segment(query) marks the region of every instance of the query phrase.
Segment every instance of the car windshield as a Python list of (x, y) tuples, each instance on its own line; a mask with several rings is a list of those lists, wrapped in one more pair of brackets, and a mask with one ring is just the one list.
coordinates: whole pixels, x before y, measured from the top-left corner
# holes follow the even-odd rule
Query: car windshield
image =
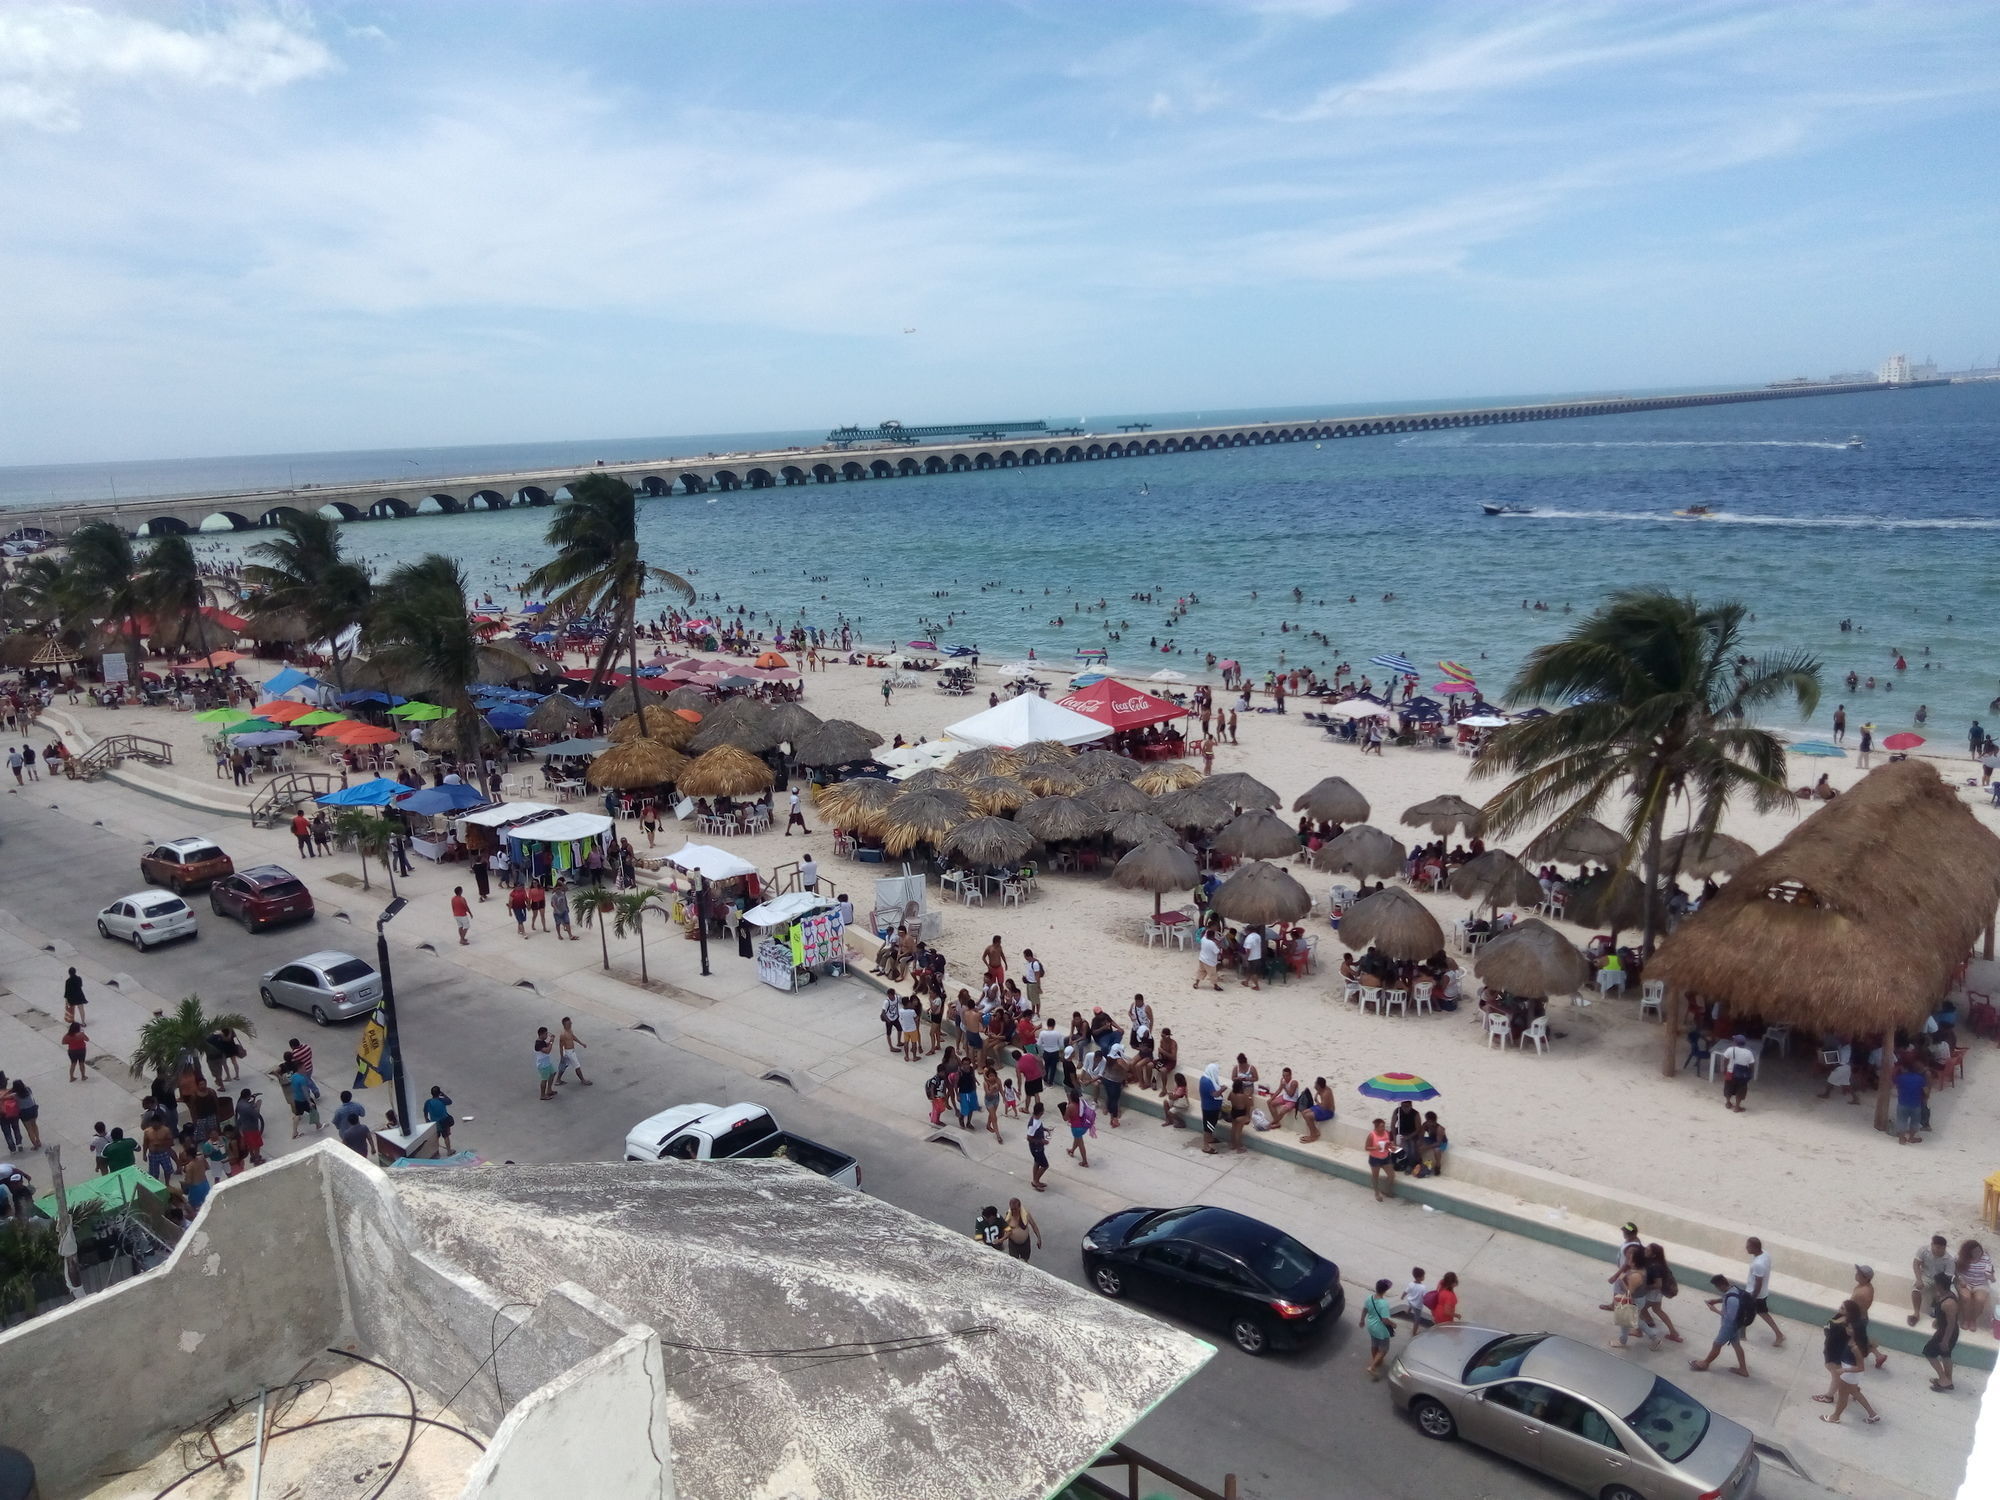
[(1301, 1243), (1289, 1236), (1281, 1233), (1245, 1257), (1250, 1269), (1275, 1291), (1284, 1294), (1302, 1286), (1311, 1279), (1318, 1267), (1318, 1257)]
[(143, 907), (143, 914), (148, 917), (160, 917), (180, 912), (187, 909), (184, 903), (176, 898)]
[(1463, 1383), (1469, 1386), (1483, 1385), (1493, 1381), (1511, 1378), (1519, 1374), (1523, 1360), (1544, 1339), (1544, 1334), (1504, 1336), (1482, 1347), (1470, 1360), (1463, 1374)]
[(1679, 1462), (1698, 1446), (1708, 1430), (1712, 1415), (1700, 1402), (1663, 1379), (1656, 1379), (1647, 1397), (1625, 1420), (1641, 1440), (1669, 1462)]
[(1171, 1236), (1177, 1227), (1191, 1215), (1201, 1211), (1197, 1206), (1166, 1211), (1141, 1225), (1127, 1240), (1128, 1245), (1138, 1245)]
[(304, 888), (301, 882), (295, 879), (288, 879), (260, 887), (257, 891), (257, 895), (264, 899), (282, 899), (302, 893)]
[(371, 966), (358, 959), (348, 959), (327, 969), (326, 976), (333, 985), (340, 985), (356, 981), (367, 977), (374, 973)]

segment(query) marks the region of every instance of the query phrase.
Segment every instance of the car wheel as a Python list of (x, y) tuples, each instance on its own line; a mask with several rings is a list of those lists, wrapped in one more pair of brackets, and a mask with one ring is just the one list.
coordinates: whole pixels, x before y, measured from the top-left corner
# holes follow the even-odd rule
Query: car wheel
[(1620, 1484), (1611, 1486), (1601, 1493), (1600, 1500), (1644, 1500), (1637, 1492), (1624, 1485)]
[(1122, 1298), (1127, 1291), (1121, 1275), (1116, 1267), (1109, 1265), (1100, 1265), (1093, 1270), (1091, 1279), (1094, 1286), (1101, 1294), (1113, 1299)]
[(1239, 1316), (1232, 1321), (1230, 1331), (1232, 1340), (1241, 1351), (1252, 1356), (1260, 1356), (1267, 1352), (1270, 1346), (1269, 1334), (1264, 1325), (1254, 1318), (1247, 1316)]
[(219, 917), (227, 915), (213, 892), (211, 892), (210, 901), (211, 910), (213, 914)]
[(278, 1003), (268, 986), (260, 988), (260, 999), (267, 1008), (278, 1008)]
[(102, 938), (110, 938), (111, 934), (105, 922), (101, 919), (96, 922), (97, 931)]
[(130, 941), (135, 949), (142, 952), (146, 950), (147, 945), (140, 933), (136, 931), (131, 936)]
[(1441, 1403), (1429, 1397), (1420, 1397), (1410, 1406), (1411, 1413), (1420, 1431), (1427, 1436), (1440, 1441), (1452, 1441), (1457, 1436), (1457, 1424), (1451, 1412)]
[(258, 930), (258, 926), (247, 911), (240, 917), (246, 933), (255, 934)]
[(321, 1007), (316, 1004), (311, 1009), (311, 1019), (318, 1025), (324, 1027), (330, 1024), (329, 1019)]

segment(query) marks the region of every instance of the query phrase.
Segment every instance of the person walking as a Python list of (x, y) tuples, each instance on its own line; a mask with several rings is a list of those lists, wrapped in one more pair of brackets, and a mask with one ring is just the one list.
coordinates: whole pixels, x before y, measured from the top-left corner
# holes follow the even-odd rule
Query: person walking
[(1394, 1309), (1387, 1295), (1391, 1287), (1390, 1279), (1382, 1278), (1375, 1281), (1373, 1293), (1364, 1301), (1359, 1324), (1369, 1337), (1370, 1353), (1366, 1369), (1370, 1381), (1381, 1381), (1383, 1367), (1395, 1333)]
[(907, 1056), (901, 1029), (902, 1003), (894, 989), (886, 992), (879, 1015), (885, 1029), (885, 1042), (890, 1053)]
[(1026, 1129), (1028, 1150), (1033, 1164), (1031, 1185), (1035, 1191), (1046, 1191), (1043, 1179), (1049, 1167), (1046, 1151), (1048, 1131), (1044, 1116), (1044, 1104), (1039, 1099), (1034, 1102)]
[(1131, 1073), (1131, 1063), (1126, 1054), (1124, 1043), (1113, 1042), (1104, 1052), (1100, 1079), (1105, 1113), (1112, 1128), (1120, 1128), (1120, 1106), (1123, 1092)]
[(790, 837), (795, 826), (802, 835), (810, 835), (811, 831), (806, 822), (800, 793), (795, 787), (789, 791), (789, 810), (787, 823), (784, 832), (784, 837)]
[(1772, 1270), (1772, 1256), (1764, 1250), (1760, 1238), (1752, 1237), (1746, 1241), (1746, 1253), (1751, 1257), (1747, 1269), (1745, 1289), (1753, 1299), (1755, 1316), (1762, 1318), (1774, 1335), (1774, 1347), (1783, 1347), (1784, 1336), (1769, 1309), (1768, 1299)]
[(313, 843), (311, 822), (302, 811), (296, 812), (291, 822), (291, 830), (297, 843), (299, 854), (303, 857), (318, 857)]
[(581, 941), (573, 932), (570, 901), (566, 879), (558, 878), (549, 893), (549, 906), (554, 926), (554, 932), (559, 940)]
[(1022, 987), (1024, 997), (1031, 1013), (1040, 1013), (1042, 986), (1046, 971), (1045, 966), (1036, 956), (1033, 949), (1023, 948)]
[(87, 1002), (84, 984), (76, 968), (72, 966), (68, 970), (63, 989), (65, 1022), (84, 1022)]
[(544, 1102), (555, 1100), (555, 1060), (553, 1054), (553, 1040), (546, 1026), (538, 1027), (534, 1047), (534, 1059), (539, 1088), (539, 1099)]
[(526, 885), (516, 885), (510, 891), (506, 902), (510, 913), (516, 923), (517, 931), (524, 941), (527, 940), (527, 920), (529, 912), (529, 899)]
[(1221, 958), (1220, 949), (1211, 931), (1204, 929), (1198, 943), (1197, 973), (1190, 988), (1198, 990), (1206, 981), (1215, 992), (1221, 992), (1222, 988), (1217, 977)]
[(469, 854), (468, 859), (474, 878), (479, 901), (484, 902), (489, 899), (490, 889), (490, 868), (487, 860), (477, 854)]
[(1202, 1120), (1203, 1154), (1215, 1154), (1218, 1142), (1218, 1130), (1227, 1093), (1219, 1063), (1210, 1063), (1204, 1068), (1198, 1083), (1199, 1102)]
[(332, 827), (330, 817), (323, 811), (316, 814), (312, 821), (312, 833), (318, 856), (331, 856)]
[(1724, 1072), (1723, 1101), (1726, 1108), (1736, 1112), (1745, 1112), (1744, 1102), (1749, 1084), (1757, 1065), (1757, 1053), (1751, 1049), (1745, 1036), (1738, 1033), (1719, 1053), (1717, 1062)]
[(262, 1152), (265, 1124), (261, 1108), (261, 1096), (246, 1086), (240, 1092), (234, 1108), (234, 1120), (238, 1138), (245, 1158), (250, 1165), (261, 1165), (265, 1161)]
[(1856, 1350), (1865, 1356), (1872, 1356), (1875, 1367), (1879, 1369), (1886, 1365), (1888, 1354), (1872, 1341), (1869, 1322), (1875, 1295), (1873, 1267), (1858, 1263), (1854, 1268), (1856, 1281), (1850, 1297), (1859, 1313), (1858, 1319), (1850, 1322), (1856, 1337)]
[(1041, 1248), (1044, 1239), (1038, 1223), (1019, 1198), (1010, 1198), (1004, 1226), (1003, 1246), (1010, 1256), (1025, 1262), (1031, 1259), (1031, 1236), (1034, 1248)]
[(70, 1022), (62, 1040), (68, 1059), (69, 1068), (68, 1081), (88, 1081), (87, 1052), (89, 1040), (81, 1022)]
[(528, 904), (530, 915), (530, 927), (534, 930), (549, 931), (547, 918), (548, 890), (539, 878), (532, 880), (528, 888)]
[(1068, 1124), (1073, 1142), (1065, 1154), (1079, 1158), (1081, 1167), (1088, 1168), (1089, 1164), (1085, 1136), (1093, 1131), (1096, 1113), (1088, 1101), (1080, 1098), (1058, 1103), (1058, 1111)]
[(38, 1123), (40, 1106), (26, 1080), (16, 1076), (11, 1085), (19, 1127), (26, 1135), (30, 1148), (39, 1149), (42, 1145)]
[(1813, 1397), (1814, 1401), (1833, 1405), (1833, 1412), (1820, 1416), (1822, 1422), (1838, 1426), (1849, 1403), (1858, 1402), (1866, 1414), (1864, 1421), (1872, 1426), (1881, 1419), (1860, 1386), (1865, 1350), (1854, 1331), (1854, 1321), (1861, 1316), (1860, 1309), (1850, 1300), (1843, 1301), (1824, 1328), (1823, 1361), (1831, 1376), (1829, 1393)]
[(1662, 1244), (1652, 1243), (1645, 1246), (1641, 1259), (1644, 1282), (1640, 1316), (1650, 1332), (1652, 1323), (1657, 1322), (1665, 1327), (1667, 1341), (1679, 1343), (1683, 1340), (1665, 1307), (1665, 1299), (1678, 1295), (1678, 1285)]
[(1933, 1334), (1921, 1350), (1936, 1375), (1929, 1388), (1934, 1392), (1945, 1393), (1955, 1389), (1953, 1378), (1953, 1354), (1960, 1330), (1960, 1303), (1952, 1275), (1941, 1271), (1933, 1279)]
[(319, 1088), (309, 1073), (295, 1067), (288, 1070), (281, 1070), (281, 1080), (286, 1092), (292, 1115), (291, 1138), (295, 1140), (299, 1137), (301, 1121), (308, 1121), (316, 1133), (323, 1127), (318, 1110)]
[(997, 1068), (990, 1062), (984, 1065), (980, 1075), (981, 1095), (987, 1118), (985, 1129), (995, 1136), (996, 1144), (1003, 1143), (1000, 1128), (1000, 1114), (1002, 1102), (1001, 1080)]
[(1613, 1321), (1618, 1333), (1613, 1347), (1625, 1350), (1634, 1334), (1645, 1337), (1651, 1350), (1657, 1353), (1663, 1344), (1659, 1335), (1644, 1326), (1645, 1274), (1641, 1254), (1634, 1255), (1629, 1249), (1613, 1291)]
[(1393, 1138), (1384, 1119), (1376, 1116), (1371, 1123), (1371, 1128), (1365, 1141), (1371, 1185), (1376, 1201), (1396, 1197), (1393, 1165), (1394, 1151)]
[(571, 1069), (575, 1070), (578, 1083), (591, 1087), (592, 1082), (583, 1073), (577, 1054), (578, 1050), (587, 1048), (575, 1031), (571, 1018), (564, 1015), (561, 1019), (559, 1039), (560, 1062), (555, 1081), (559, 1085)]
[(455, 1121), (450, 1112), (452, 1101), (439, 1085), (432, 1085), (422, 1107), (423, 1118), (434, 1127), (439, 1145), (446, 1154), (452, 1151), (451, 1134)]
[(469, 932), (472, 920), (469, 904), (464, 896), (462, 886), (454, 887), (451, 907), (458, 933), (458, 941), (461, 946), (469, 945)]
[(1706, 1299), (1706, 1305), (1718, 1313), (1719, 1323), (1714, 1342), (1705, 1357), (1690, 1361), (1690, 1369), (1708, 1371), (1725, 1346), (1734, 1350), (1735, 1364), (1733, 1372), (1747, 1379), (1749, 1374), (1742, 1338), (1754, 1317), (1753, 1302), (1746, 1290), (1730, 1282), (1728, 1278), (1718, 1273), (1710, 1278), (1718, 1296)]

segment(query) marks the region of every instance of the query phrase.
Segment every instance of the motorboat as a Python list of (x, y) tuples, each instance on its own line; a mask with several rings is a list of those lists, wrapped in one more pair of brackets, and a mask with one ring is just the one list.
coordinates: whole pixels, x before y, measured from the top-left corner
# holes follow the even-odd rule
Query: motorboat
[(1514, 503), (1482, 503), (1482, 512), (1488, 516), (1505, 516), (1530, 515), (1534, 513), (1533, 507)]
[(1694, 504), (1682, 509), (1677, 509), (1672, 513), (1676, 518), (1691, 519), (1702, 519), (1711, 518), (1715, 515), (1715, 511), (1706, 505)]
[(1844, 443), (1844, 448), (1850, 450), (1857, 450), (1866, 447), (1861, 435), (1853, 434)]

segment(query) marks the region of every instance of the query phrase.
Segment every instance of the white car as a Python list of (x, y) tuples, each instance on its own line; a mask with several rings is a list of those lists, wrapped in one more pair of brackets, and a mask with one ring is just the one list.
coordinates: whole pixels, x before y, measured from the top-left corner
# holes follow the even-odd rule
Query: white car
[(122, 898), (100, 911), (96, 924), (99, 934), (106, 938), (128, 941), (142, 951), (160, 943), (197, 934), (198, 925), (195, 913), (180, 896), (155, 890), (149, 890)]

